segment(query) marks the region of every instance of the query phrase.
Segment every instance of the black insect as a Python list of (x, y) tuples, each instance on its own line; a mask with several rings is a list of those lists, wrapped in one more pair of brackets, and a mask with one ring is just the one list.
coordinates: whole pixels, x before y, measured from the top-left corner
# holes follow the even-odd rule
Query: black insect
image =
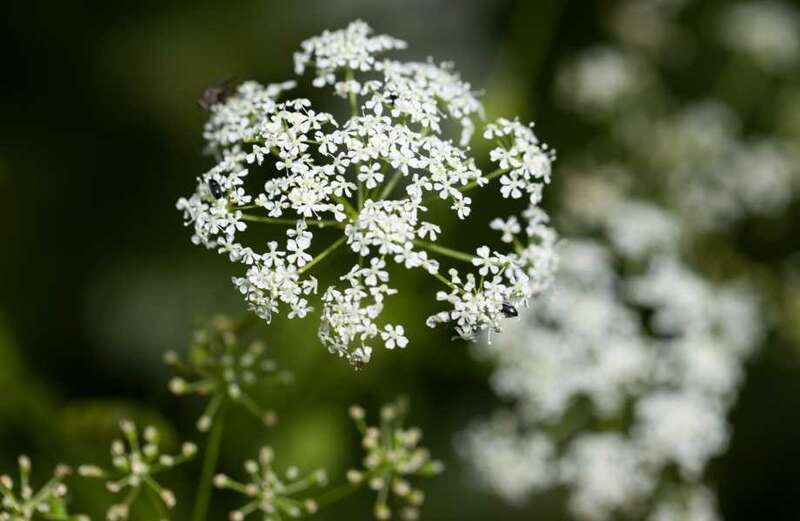
[(517, 308), (512, 305), (508, 303), (504, 302), (501, 307), (501, 311), (505, 317), (509, 318), (513, 318), (518, 316), (518, 312)]
[(221, 186), (218, 181), (214, 179), (210, 179), (207, 183), (210, 191), (213, 196), (217, 199), (223, 198), (224, 193)]
[(396, 93), (392, 92), (387, 97), (388, 103), (392, 106), (394, 106), (399, 97)]
[(220, 83), (206, 87), (198, 98), (197, 103), (199, 107), (208, 112), (212, 106), (223, 101), (227, 98), (230, 84), (233, 80), (232, 78)]

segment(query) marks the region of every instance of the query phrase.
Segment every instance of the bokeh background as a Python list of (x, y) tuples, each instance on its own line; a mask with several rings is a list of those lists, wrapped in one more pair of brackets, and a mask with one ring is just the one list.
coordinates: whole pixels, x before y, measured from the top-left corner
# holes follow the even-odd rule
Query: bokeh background
[[(556, 104), (556, 67), (580, 49), (608, 39), (608, 19), (615, 2), (583, 0), (433, 0), (163, 1), (141, 0), (137, 2), (10, 2), (0, 17), (0, 195), (0, 472), (14, 468), (17, 453), (24, 452), (45, 468), (55, 462), (102, 461), (119, 416), (131, 416), (160, 424), (175, 437), (200, 439), (192, 428), (202, 404), (169, 395), (161, 356), (166, 349), (184, 349), (198, 320), (220, 312), (239, 314), (243, 305), (228, 279), (232, 274), (225, 259), (191, 246), (174, 205), (177, 198), (194, 190), (195, 178), (212, 164), (202, 155), (201, 132), (206, 115), (194, 103), (204, 86), (228, 78), (280, 81), (293, 75), (291, 55), (302, 39), (361, 17), (381, 32), (410, 41), (409, 57), (453, 60), (466, 79), (484, 91), (488, 117), (512, 114), (536, 121), (537, 133), (564, 155), (579, 154), (600, 130)], [(266, 340), (276, 360), (296, 375), (292, 386), (264, 387), (262, 398), (280, 413), (280, 425), (268, 430), (244, 413), (233, 418), (224, 440), (221, 468), (233, 471), (264, 442), (276, 447), (280, 461), (307, 467), (324, 466), (336, 478), (358, 460), (358, 437), (345, 412), (356, 401), (372, 409), (401, 393), (411, 397), (411, 422), (423, 427), (427, 444), (448, 466), (448, 472), (426, 486), (425, 519), (567, 519), (561, 493), (542, 495), (521, 508), (512, 508), (478, 489), (453, 448), (453, 434), (497, 405), (486, 381), (491, 368), (472, 359), (468, 345), (450, 340), (447, 330), (426, 330), (423, 321), (436, 304), (415, 298), (427, 289), (423, 281), (409, 276), (389, 312), (393, 321), (406, 323), (413, 346), (401, 352), (379, 352), (368, 368), (358, 373), (332, 357), (317, 343), (315, 322), (278, 320), (253, 332)], [(716, 488), (725, 520), (800, 520), (800, 279), (780, 278), (779, 291), (768, 297), (777, 304), (769, 315), (769, 339), (747, 368), (747, 384), (731, 415), (734, 432), (729, 450), (711, 464), (707, 480)], [(742, 221), (719, 238), (739, 251), (757, 273), (791, 273), (800, 253), (800, 210), (796, 201), (780, 215)], [(670, 69), (670, 88), (688, 101), (711, 89), (719, 76), (721, 52), (710, 44), (714, 12), (727, 2), (701, 1), (682, 12), (680, 24), (695, 37), (695, 49), (674, 48), (680, 57)], [(368, 518), (372, 497), (364, 493), (319, 515), (319, 519)], [(173, 473), (184, 515), (198, 464)], [(793, 106), (788, 102), (747, 121), (747, 125), (762, 129)], [(557, 167), (554, 186), (546, 195), (547, 208), (558, 217), (557, 194), (569, 176)], [(800, 88), (797, 73), (784, 76), (765, 99)], [(77, 488), (78, 511), (93, 510), (95, 487)], [(211, 507), (219, 520), (237, 498), (221, 493)], [(466, 245), (480, 242), (483, 231), (473, 228), (460, 239)]]

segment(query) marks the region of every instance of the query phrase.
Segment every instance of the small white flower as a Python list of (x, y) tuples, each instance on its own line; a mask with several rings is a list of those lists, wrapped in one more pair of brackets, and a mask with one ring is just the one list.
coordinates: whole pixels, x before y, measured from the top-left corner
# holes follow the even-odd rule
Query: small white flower
[(490, 249), (486, 246), (481, 246), (476, 251), (477, 256), (472, 260), (472, 264), (477, 267), (479, 267), (479, 273), (482, 277), (488, 275), (490, 271), (497, 274), (498, 268), (495, 262), (492, 258)]
[(522, 231), (516, 216), (512, 216), (506, 220), (499, 218), (495, 218), (490, 224), (491, 229), (500, 231), (502, 234), (501, 241), (507, 243), (511, 243), (516, 235)]
[(380, 164), (376, 163), (369, 165), (362, 165), (360, 168), (360, 172), (358, 176), (358, 180), (365, 183), (367, 189), (373, 189), (379, 184), (383, 182), (384, 176), (380, 171)]
[(394, 326), (390, 325), (386, 325), (381, 335), (385, 343), (385, 347), (388, 349), (392, 349), (396, 346), (404, 349), (408, 343), (407, 339), (404, 335), (404, 328), (400, 325)]

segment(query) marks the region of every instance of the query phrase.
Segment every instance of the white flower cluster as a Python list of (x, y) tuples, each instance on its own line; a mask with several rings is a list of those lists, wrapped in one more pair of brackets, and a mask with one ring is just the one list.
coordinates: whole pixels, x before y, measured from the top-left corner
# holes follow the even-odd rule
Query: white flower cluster
[[(712, 285), (693, 272), (675, 255), (677, 226), (667, 214), (639, 202), (615, 207), (606, 225), (613, 250), (593, 240), (571, 240), (562, 248), (560, 272), (555, 286), (527, 319), (504, 331), (494, 345), (484, 345), (479, 352), (498, 364), (490, 382), (497, 393), (516, 402), (515, 411), (499, 413), (492, 421), (477, 424), (463, 434), (461, 447), (488, 486), (512, 502), (522, 502), (535, 492), (564, 484), (571, 489), (570, 506), (578, 519), (605, 520), (621, 514), (658, 521), (673, 512), (686, 512), (698, 517), (714, 511), (714, 503), (701, 481), (708, 460), (724, 449), (730, 436), (726, 416), (743, 378), (742, 364), (761, 340), (760, 318), (753, 295), (740, 284)], [(686, 519), (716, 519), (716, 515)], [(661, 494), (667, 488), (678, 493)]]
[(728, 7), (720, 22), (720, 33), (723, 43), (732, 50), (747, 55), (758, 65), (769, 72), (782, 72), (795, 70), (800, 61), (800, 14), (794, 6), (785, 2), (767, 0), (765, 1), (747, 1), (735, 3)]
[[(358, 365), (369, 361), (375, 340), (390, 349), (407, 345), (402, 325), (378, 323), (387, 297), (398, 292), (389, 286), (389, 261), (408, 269), (419, 269), (448, 287), (438, 297), (453, 307), (428, 319), (429, 325), (452, 321), (461, 337), (472, 340), (482, 330), (498, 331), (502, 320), (542, 290), (553, 275), (556, 237), (539, 207), (543, 186), (549, 182), (554, 153), (538, 140), (531, 127), (506, 118), (487, 125), (482, 136), (495, 144), (490, 156), (497, 169), (484, 175), (467, 147), (483, 108), (470, 88), (447, 64), (401, 62), (379, 56), (383, 52), (406, 47), (403, 42), (387, 36), (376, 36), (364, 22), (354, 22), (346, 28), (306, 40), (294, 60), (298, 75), (313, 69), (315, 87), (332, 87), (334, 94), (350, 101), (350, 115), (344, 117), (316, 110), (308, 98), (280, 100), (295, 82), (266, 86), (245, 82), (230, 97), (212, 105), (203, 137), (219, 163), (199, 178), (195, 193), (176, 203), (193, 232), (192, 241), (229, 256), (232, 262), (244, 265), (245, 275), (233, 279), (251, 309), (265, 321), (285, 309), (289, 318), (304, 317), (313, 309), (310, 301), (319, 291), (319, 282), (310, 270), (344, 244), (355, 257), (351, 270), (321, 291), (322, 321), (319, 337), (329, 350)], [(504, 199), (524, 199), (522, 218), (529, 222), (524, 234), (515, 233), (513, 251), (500, 252), (480, 244), (475, 255), (455, 251), (436, 243), (445, 234), (442, 226), (424, 219), (431, 206), (445, 202), (461, 221), (469, 217), (473, 201), (467, 192), (483, 188), (496, 177)], [(241, 242), (253, 222), (286, 226), (285, 240), (270, 240), (265, 247)], [(477, 274), (448, 269), (446, 278), (441, 272), (446, 258), (478, 267)], [(447, 138), (450, 121), (461, 131), (458, 144)], [(317, 245), (333, 236), (323, 249)]]

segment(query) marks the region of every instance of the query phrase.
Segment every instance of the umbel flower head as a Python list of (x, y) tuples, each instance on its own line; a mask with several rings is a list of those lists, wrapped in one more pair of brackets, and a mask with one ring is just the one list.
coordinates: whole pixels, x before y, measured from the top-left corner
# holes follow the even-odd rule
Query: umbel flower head
[(88, 521), (88, 517), (84, 515), (70, 515), (67, 511), (64, 499), (68, 489), (62, 480), (73, 472), (69, 467), (62, 465), (57, 466), (51, 479), (36, 492), (32, 487), (30, 481), (30, 477), (32, 465), (30, 459), (25, 455), (18, 457), (19, 473), (18, 489), (9, 475), (0, 475), (0, 521), (28, 521), (39, 520)]
[[(677, 247), (686, 240), (676, 217), (656, 206), (626, 199), (607, 206), (601, 221), (590, 227), (595, 239), (571, 238), (561, 252), (561, 267), (554, 290), (527, 316), (503, 333), (494, 345), (481, 347), (481, 353), (498, 363), (490, 382), (498, 395), (514, 402), (516, 408), (474, 425), (463, 435), (461, 448), (485, 485), (514, 504), (526, 501), (534, 494), (557, 486), (566, 486), (573, 517), (580, 520), (643, 519), (654, 521), (677, 519), (718, 519), (713, 499), (702, 480), (708, 462), (726, 448), (731, 432), (726, 417), (744, 380), (744, 363), (764, 338), (759, 300), (751, 289), (740, 281), (719, 283), (708, 281), (686, 263)], [(596, 239), (602, 229), (609, 243), (605, 244)]]
[(390, 501), (393, 494), (402, 505), (402, 518), (412, 520), (418, 518), (418, 511), (424, 500), (424, 494), (420, 489), (414, 488), (409, 480), (415, 477), (433, 477), (443, 470), (443, 463), (431, 459), (429, 451), (419, 445), (422, 438), (422, 431), (418, 428), (403, 428), (403, 421), (408, 411), (408, 406), (405, 400), (399, 399), (393, 403), (385, 405), (381, 408), (381, 419), (380, 426), (367, 426), (365, 419), (365, 412), (361, 407), (355, 406), (351, 407), (350, 414), (362, 435), (362, 445), (366, 452), (362, 470), (352, 470), (348, 472), (348, 480), (355, 485), (365, 483), (379, 494), (373, 510), (377, 519), (389, 519), (391, 515)]
[(246, 505), (230, 513), (230, 521), (241, 521), (251, 514), (260, 511), (265, 521), (279, 521), (284, 515), (290, 518), (297, 518), (316, 512), (318, 507), (316, 501), (310, 498), (298, 499), (294, 496), (314, 486), (324, 486), (327, 482), (327, 476), (323, 469), (317, 470), (303, 477), (297, 467), (291, 466), (282, 475), (275, 471), (273, 466), (274, 452), (270, 447), (263, 447), (259, 453), (258, 459), (245, 461), (244, 467), (249, 477), (249, 483), (241, 483), (223, 474), (216, 475), (214, 479), (215, 486), (236, 491), (251, 499)]
[[(265, 86), (246, 81), (228, 98), (211, 106), (204, 134), (208, 150), (218, 163), (199, 178), (194, 193), (176, 203), (193, 232), (192, 241), (229, 257), (245, 273), (232, 279), (253, 312), (268, 322), (277, 312), (301, 318), (311, 312), (313, 299), (321, 306), (320, 340), (329, 350), (358, 366), (368, 361), (376, 343), (391, 349), (408, 345), (403, 325), (382, 322), (384, 307), (399, 290), (391, 284), (390, 271), (404, 268), (437, 279), (443, 290), (436, 295), (448, 308), (427, 319), (428, 326), (451, 323), (460, 337), (472, 340), (480, 331), (500, 331), (503, 320), (547, 286), (556, 263), (554, 248), (556, 237), (539, 205), (543, 186), (549, 182), (554, 153), (534, 135), (532, 127), (510, 118), (487, 124), (481, 136), (493, 144), (489, 159), (495, 170), (484, 174), (468, 147), (483, 109), (469, 85), (447, 64), (404, 62), (383, 57), (384, 52), (403, 49), (406, 43), (387, 36), (376, 36), (364, 22), (356, 21), (343, 30), (328, 32), (305, 41), (294, 57), (296, 74), (311, 73), (313, 86), (330, 90), (347, 116), (320, 111), (309, 99), (289, 97), (294, 81)], [(430, 217), (434, 205), (447, 205), (462, 222), (470, 216), (473, 200), (469, 194), (491, 190), (490, 183), (497, 178), (499, 194), (509, 203), (519, 200), (519, 216), (508, 216), (514, 209), (503, 210), (500, 219), (506, 246), (499, 250), (487, 245), (476, 245), (475, 253), (459, 252), (439, 244), (448, 232)], [(321, 287), (313, 268), (342, 246), (351, 253), (352, 265), (334, 283)], [(255, 223), (286, 227), (284, 239), (246, 245), (244, 232)], [(456, 130), (458, 142), (446, 136)]]
[(82, 477), (105, 479), (108, 491), (115, 494), (127, 491), (122, 501), (112, 506), (107, 513), (107, 520), (112, 521), (119, 521), (127, 519), (132, 505), (142, 492), (153, 494), (168, 508), (173, 508), (177, 502), (172, 490), (163, 487), (154, 479), (155, 475), (190, 459), (197, 453), (197, 447), (192, 443), (184, 443), (181, 448), (181, 453), (177, 455), (162, 454), (159, 446), (160, 436), (157, 430), (151, 426), (146, 427), (142, 433), (141, 441), (136, 426), (132, 421), (124, 420), (119, 424), (126, 441), (116, 440), (111, 444), (112, 467), (107, 470), (94, 465), (81, 465), (77, 470)]
[(197, 422), (197, 428), (203, 432), (208, 431), (218, 413), (227, 401), (239, 403), (268, 426), (276, 422), (275, 413), (262, 407), (247, 391), (254, 386), (272, 380), (285, 382), (291, 379), (291, 373), (280, 371), (274, 361), (265, 357), (265, 345), (257, 340), (243, 346), (240, 340), (240, 330), (243, 324), (224, 316), (218, 316), (211, 320), (207, 326), (195, 332), (191, 348), (186, 360), (182, 360), (176, 352), (166, 352), (165, 361), (180, 374), (169, 381), (169, 389), (176, 395), (194, 394), (210, 398), (205, 410)]

